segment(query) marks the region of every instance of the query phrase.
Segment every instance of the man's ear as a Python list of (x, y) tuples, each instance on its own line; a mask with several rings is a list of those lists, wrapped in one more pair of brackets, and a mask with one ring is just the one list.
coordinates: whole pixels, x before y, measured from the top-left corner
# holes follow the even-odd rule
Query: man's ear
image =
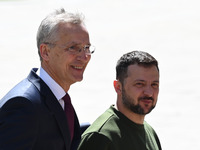
[(50, 50), (47, 44), (41, 44), (40, 47), (40, 54), (43, 60), (44, 60), (48, 61), (49, 57), (49, 52)]
[(117, 94), (121, 94), (122, 92), (122, 85), (120, 81), (118, 80), (114, 80), (114, 82), (113, 82), (115, 90)]

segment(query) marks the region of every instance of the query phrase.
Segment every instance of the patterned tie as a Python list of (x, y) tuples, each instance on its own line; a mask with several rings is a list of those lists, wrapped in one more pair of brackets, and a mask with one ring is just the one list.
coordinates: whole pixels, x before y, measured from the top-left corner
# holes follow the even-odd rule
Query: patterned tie
[(71, 100), (69, 95), (68, 94), (67, 92), (66, 95), (62, 98), (64, 101), (64, 106), (65, 104), (64, 108), (64, 112), (65, 111), (68, 123), (71, 137), (71, 141), (73, 139), (74, 131), (74, 109), (71, 103)]

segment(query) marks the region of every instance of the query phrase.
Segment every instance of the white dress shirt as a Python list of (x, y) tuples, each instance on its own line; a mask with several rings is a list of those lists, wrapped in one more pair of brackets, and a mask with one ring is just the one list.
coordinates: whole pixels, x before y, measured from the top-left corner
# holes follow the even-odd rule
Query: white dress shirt
[(52, 79), (50, 75), (41, 67), (40, 68), (37, 72), (37, 73), (40, 77), (48, 86), (55, 96), (61, 105), (64, 110), (64, 100), (63, 102), (62, 97), (64, 97), (66, 93), (62, 87)]

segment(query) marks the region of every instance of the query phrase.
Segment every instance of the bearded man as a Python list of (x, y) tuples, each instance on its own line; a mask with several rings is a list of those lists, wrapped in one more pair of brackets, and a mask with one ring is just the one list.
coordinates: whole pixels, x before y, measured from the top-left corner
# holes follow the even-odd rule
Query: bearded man
[(145, 115), (151, 112), (156, 105), (159, 91), (159, 69), (157, 60), (152, 56), (146, 52), (138, 51), (133, 51), (123, 55), (118, 61), (116, 68), (116, 79), (114, 82), (114, 86), (117, 96), (116, 106), (113, 105), (100, 116), (96, 120), (83, 134), (78, 150), (144, 150), (162, 150), (161, 145), (158, 137), (156, 133), (152, 127), (144, 121)]

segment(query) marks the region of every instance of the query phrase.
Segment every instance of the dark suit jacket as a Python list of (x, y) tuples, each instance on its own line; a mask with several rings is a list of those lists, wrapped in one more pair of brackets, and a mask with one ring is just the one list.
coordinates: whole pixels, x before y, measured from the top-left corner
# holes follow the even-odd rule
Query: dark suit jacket
[(0, 150), (65, 150), (76, 149), (79, 143), (80, 139), (80, 127), (77, 116), (75, 114), (75, 131), (74, 138), (72, 142), (70, 142), (70, 134), (68, 128), (67, 120), (64, 112), (61, 106), (49, 88), (36, 73), (37, 69), (32, 69), (28, 77), (22, 81), (11, 90), (0, 102), (7, 101), (0, 109)]

